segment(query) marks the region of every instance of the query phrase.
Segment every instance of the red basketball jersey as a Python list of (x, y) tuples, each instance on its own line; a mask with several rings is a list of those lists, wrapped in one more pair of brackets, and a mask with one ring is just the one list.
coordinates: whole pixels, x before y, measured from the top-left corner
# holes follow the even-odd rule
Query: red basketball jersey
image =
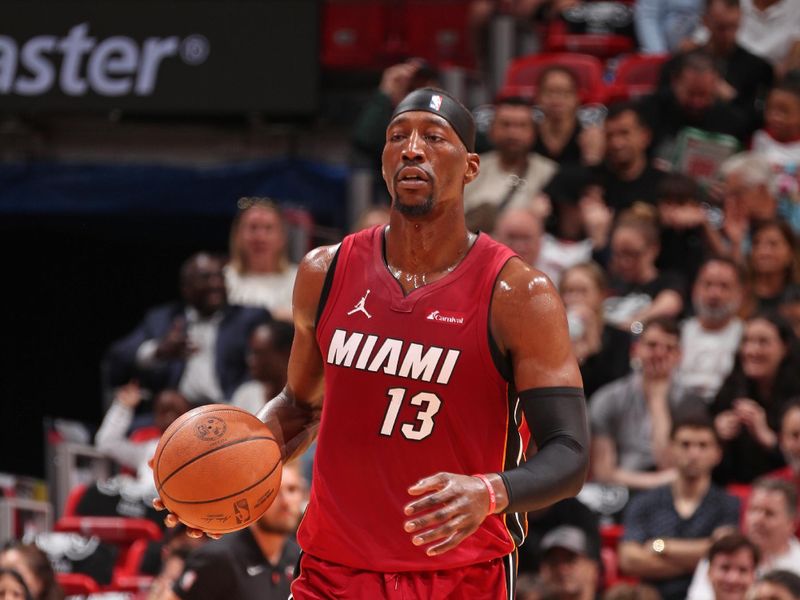
[(302, 548), (311, 555), (352, 568), (388, 572), (447, 569), (487, 561), (510, 553), (523, 534), (524, 524), (517, 515), (493, 515), (455, 549), (436, 557), (427, 557), (424, 547), (415, 547), (404, 528), (404, 506), (414, 499), (406, 490), (418, 480), (441, 471), (470, 475), (504, 470), (521, 460), (517, 407), (491, 355), (488, 322), (491, 296), (497, 275), (514, 253), (482, 233), (454, 272), (406, 295), (385, 265), (383, 226), (348, 236), (341, 244), (327, 300), (321, 313), (316, 334), (324, 363), (325, 393), (309, 505), (297, 535)]

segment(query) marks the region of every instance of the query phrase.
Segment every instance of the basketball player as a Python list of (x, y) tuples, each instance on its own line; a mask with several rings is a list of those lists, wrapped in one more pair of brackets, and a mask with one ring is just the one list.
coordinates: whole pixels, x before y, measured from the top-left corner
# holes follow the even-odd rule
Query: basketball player
[[(398, 106), (388, 127), (382, 159), (383, 175), (392, 198), (391, 223), (350, 235), (340, 244), (311, 251), (300, 266), (294, 292), (295, 337), (285, 389), (260, 414), (283, 446), (285, 460), (298, 456), (318, 433), (310, 504), (297, 534), (303, 553), (292, 589), (294, 599), (463, 598), (473, 600), (513, 599), (515, 547), (525, 538), (524, 512), (539, 509), (578, 492), (587, 468), (588, 433), (579, 370), (571, 351), (563, 305), (549, 280), (485, 234), (469, 233), (464, 223), (463, 190), (479, 173), (479, 156), (474, 153), (475, 124), (469, 111), (443, 91), (425, 88), (410, 93)], [(525, 461), (518, 428), (523, 414), (539, 451)]]

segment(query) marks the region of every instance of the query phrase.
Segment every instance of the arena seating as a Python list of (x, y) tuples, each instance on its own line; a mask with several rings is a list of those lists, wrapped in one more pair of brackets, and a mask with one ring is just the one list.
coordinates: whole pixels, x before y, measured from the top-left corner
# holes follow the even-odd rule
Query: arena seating
[(579, 79), (579, 92), (581, 99), (584, 103), (605, 103), (607, 90), (603, 80), (603, 63), (596, 57), (584, 54), (562, 53), (523, 56), (516, 59), (510, 64), (506, 72), (505, 83), (499, 95), (506, 96), (514, 96), (533, 97), (536, 92), (536, 82), (541, 72), (550, 66), (562, 66), (571, 69)]
[(633, 40), (629, 37), (623, 35), (609, 34), (589, 34), (585, 33), (577, 34), (567, 33), (564, 22), (555, 22), (548, 26), (544, 35), (543, 51), (548, 53), (563, 52), (569, 52), (587, 54), (603, 59), (611, 58), (635, 50)]
[(100, 592), (100, 585), (90, 576), (78, 573), (57, 573), (56, 577), (59, 584), (63, 590), (66, 596), (86, 596), (86, 595)]
[(632, 54), (621, 58), (616, 68), (613, 82), (610, 86), (608, 101), (635, 99), (653, 92), (656, 90), (660, 78), (661, 68), (668, 58), (668, 55), (652, 55)]

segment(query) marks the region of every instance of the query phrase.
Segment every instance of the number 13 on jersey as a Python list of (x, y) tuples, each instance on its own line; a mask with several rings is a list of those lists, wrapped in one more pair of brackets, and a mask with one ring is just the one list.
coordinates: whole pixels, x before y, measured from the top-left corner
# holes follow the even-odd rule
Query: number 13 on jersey
[[(408, 401), (412, 405), (421, 407), (417, 413), (415, 423), (401, 423), (400, 428), (401, 433), (407, 440), (419, 441), (429, 436), (432, 432), (434, 425), (433, 417), (437, 414), (441, 406), (441, 400), (436, 394), (429, 392), (420, 392), (413, 395)], [(400, 410), (406, 397), (407, 390), (403, 388), (390, 388), (387, 393), (389, 400), (388, 407), (380, 431), (381, 435), (389, 437), (393, 435)]]

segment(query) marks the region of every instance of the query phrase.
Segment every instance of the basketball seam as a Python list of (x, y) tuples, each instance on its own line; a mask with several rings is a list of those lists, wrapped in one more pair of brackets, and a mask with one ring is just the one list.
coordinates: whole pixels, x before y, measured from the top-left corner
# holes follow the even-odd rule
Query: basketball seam
[[(208, 450), (194, 457), (183, 464), (158, 483), (157, 490), (160, 493), (167, 481), (186, 467), (194, 462), (219, 450), (233, 446), (242, 443), (255, 440), (270, 440), (278, 444), (274, 437), (267, 436), (252, 436), (227, 443)], [(164, 447), (166, 449), (166, 443)]]
[(280, 465), (280, 461), (278, 461), (268, 473), (263, 477), (249, 486), (233, 493), (222, 497), (204, 500), (192, 501), (185, 501), (174, 498), (168, 494), (164, 493), (165, 496), (174, 502), (182, 504), (203, 504), (216, 502), (228, 499), (248, 491), (270, 477)]

